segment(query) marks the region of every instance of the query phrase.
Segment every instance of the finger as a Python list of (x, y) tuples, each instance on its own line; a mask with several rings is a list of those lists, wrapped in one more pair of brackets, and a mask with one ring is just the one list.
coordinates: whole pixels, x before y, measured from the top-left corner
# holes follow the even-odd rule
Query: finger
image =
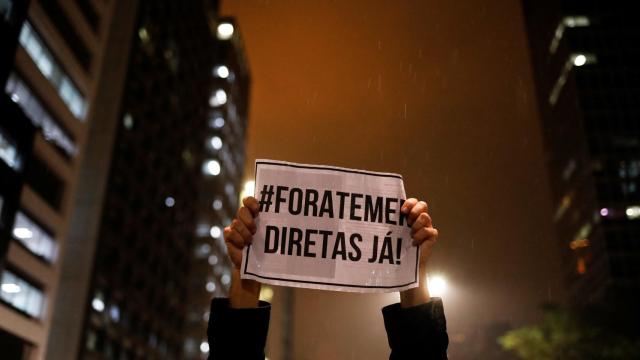
[(230, 245), (228, 243), (227, 247), (228, 251), (228, 255), (232, 262), (234, 264), (236, 268), (240, 268), (242, 261), (243, 250), (235, 247), (236, 246)]
[(430, 217), (428, 213), (425, 212), (420, 214), (414, 223), (413, 223), (411, 231), (412, 234), (418, 231), (420, 228), (425, 227), (431, 227), (432, 222)]
[(425, 242), (433, 241), (433, 242), (437, 241), (438, 234), (438, 230), (430, 227), (423, 227), (415, 233), (412, 237), (413, 241), (412, 240), (412, 245), (416, 246), (420, 245)]
[(408, 216), (408, 220), (409, 224), (413, 224), (417, 218), (420, 214), (420, 213), (427, 212), (428, 208), (428, 207), (427, 203), (423, 201), (419, 201), (412, 207), (410, 212)]
[(230, 227), (225, 227), (224, 232), (224, 238), (226, 243), (236, 247), (240, 249), (244, 248), (245, 244), (245, 241), (243, 237), (237, 231)]
[(243, 205), (249, 209), (254, 217), (257, 217), (259, 213), (259, 205), (257, 199), (252, 196), (248, 196), (242, 199), (242, 201)]
[(246, 244), (250, 243), (252, 239), (252, 235), (251, 233), (244, 224), (243, 222), (235, 218), (232, 222), (231, 227), (239, 233), (245, 241)]
[(401, 208), (401, 212), (405, 214), (408, 214), (411, 209), (419, 201), (415, 198), (408, 198), (403, 204)]
[(252, 214), (248, 207), (242, 206), (244, 207), (239, 208), (236, 215), (236, 218), (240, 220), (247, 228), (251, 233), (251, 234), (255, 234), (257, 228)]

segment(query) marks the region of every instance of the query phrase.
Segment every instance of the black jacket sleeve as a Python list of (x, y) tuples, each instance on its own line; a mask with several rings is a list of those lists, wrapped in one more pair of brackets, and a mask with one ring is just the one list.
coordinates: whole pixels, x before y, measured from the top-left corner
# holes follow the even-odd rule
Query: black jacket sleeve
[(261, 301), (258, 308), (240, 309), (234, 309), (229, 306), (229, 300), (225, 298), (216, 298), (211, 301), (210, 315), (207, 332), (210, 349), (209, 360), (244, 359), (251, 360), (256, 359), (265, 360), (264, 350), (266, 343), (271, 307), (269, 303)]
[(408, 308), (401, 308), (399, 303), (387, 306), (382, 309), (389, 345), (391, 349), (390, 360), (438, 360), (447, 359), (448, 336), (446, 329), (446, 322), (441, 298), (432, 298), (428, 303)]

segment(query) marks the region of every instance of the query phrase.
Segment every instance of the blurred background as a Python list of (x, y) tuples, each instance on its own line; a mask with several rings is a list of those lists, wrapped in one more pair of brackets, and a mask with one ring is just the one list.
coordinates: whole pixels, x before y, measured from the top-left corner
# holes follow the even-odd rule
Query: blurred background
[[(448, 325), (450, 359), (640, 359), (637, 323), (640, 318), (634, 296), (640, 289), (640, 73), (638, 62), (640, 30), (631, 2), (590, 0), (400, 1), (187, 0), (0, 0), (0, 195), (0, 350), (2, 359), (204, 359), (210, 350), (206, 337), (210, 298), (226, 296), (232, 276), (221, 232), (235, 214), (241, 196), (252, 193), (253, 161), (262, 158), (401, 173), (408, 195), (426, 200), (441, 237), (429, 265), (431, 292), (443, 298)], [(380, 308), (400, 300), (397, 294), (365, 295), (263, 286), (261, 298), (273, 303), (266, 355), (270, 359), (385, 359), (390, 356)]]

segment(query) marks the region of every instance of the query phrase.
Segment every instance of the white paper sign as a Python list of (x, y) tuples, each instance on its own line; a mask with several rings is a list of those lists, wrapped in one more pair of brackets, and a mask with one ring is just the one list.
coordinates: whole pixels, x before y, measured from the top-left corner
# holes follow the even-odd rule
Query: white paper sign
[(328, 290), (358, 292), (389, 292), (403, 290), (418, 286), (418, 248), (413, 246), (406, 217), (399, 212), (406, 196), (401, 175), (366, 171), (328, 166), (310, 165), (270, 160), (256, 160), (255, 196), (260, 205), (260, 213), (256, 220), (257, 230), (251, 245), (245, 248), (241, 269), (241, 277), (270, 284)]

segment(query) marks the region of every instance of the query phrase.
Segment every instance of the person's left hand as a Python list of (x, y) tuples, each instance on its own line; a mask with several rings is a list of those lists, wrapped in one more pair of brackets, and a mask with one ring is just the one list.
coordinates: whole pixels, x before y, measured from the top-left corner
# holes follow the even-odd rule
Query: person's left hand
[(415, 246), (420, 246), (420, 266), (423, 267), (426, 263), (431, 253), (433, 247), (437, 241), (438, 235), (438, 230), (433, 227), (432, 219), (428, 213), (428, 204), (415, 198), (410, 198), (405, 201), (401, 209), (401, 212), (406, 215), (408, 224), (411, 225), (411, 234), (414, 247)]
[(414, 246), (419, 246), (420, 255), (419, 266), (419, 286), (415, 288), (410, 289), (400, 292), (401, 306), (406, 307), (414, 306), (426, 303), (431, 300), (427, 285), (426, 278), (426, 267), (427, 261), (431, 254), (433, 247), (437, 241), (438, 235), (438, 230), (433, 227), (433, 223), (428, 211), (428, 204), (415, 198), (410, 198), (405, 201), (400, 211), (407, 216), (407, 222), (411, 227), (412, 242)]

